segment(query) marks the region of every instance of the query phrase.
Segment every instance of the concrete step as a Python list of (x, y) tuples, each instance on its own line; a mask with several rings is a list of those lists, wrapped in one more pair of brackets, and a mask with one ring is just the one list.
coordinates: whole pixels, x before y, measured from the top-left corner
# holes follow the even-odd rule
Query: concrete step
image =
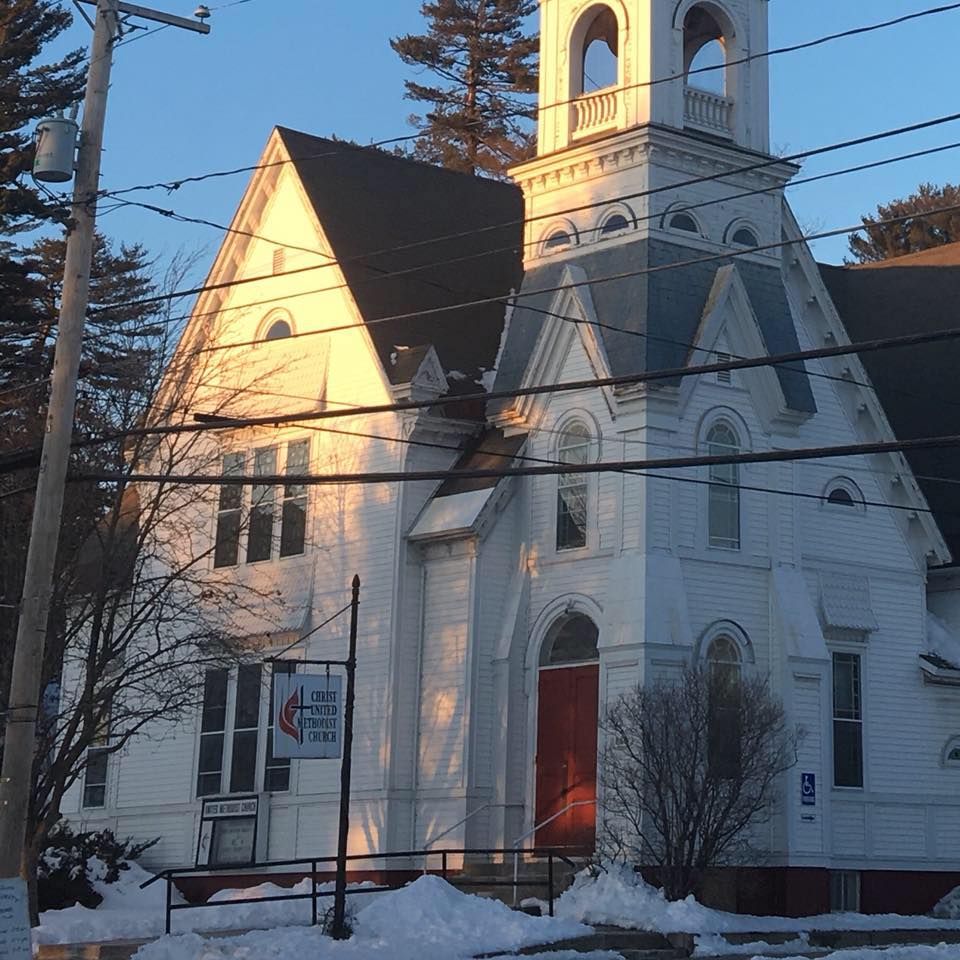
[[(597, 928), (594, 934), (551, 943), (544, 945), (536, 945), (520, 949), (515, 955), (519, 957), (533, 955), (568, 952), (587, 953), (598, 951), (609, 951), (618, 953), (626, 960), (682, 960), (690, 955), (687, 951), (672, 944), (669, 938), (659, 934), (640, 931), (623, 930), (618, 928)], [(504, 956), (491, 953), (479, 957)]]

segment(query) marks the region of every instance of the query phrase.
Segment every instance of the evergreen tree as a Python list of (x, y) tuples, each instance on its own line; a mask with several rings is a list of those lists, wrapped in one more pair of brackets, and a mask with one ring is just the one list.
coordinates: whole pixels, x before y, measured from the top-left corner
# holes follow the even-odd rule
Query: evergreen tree
[(436, 86), (406, 80), (406, 98), (433, 106), (425, 116), (411, 116), (411, 121), (421, 132), (413, 150), (416, 157), (457, 171), (503, 178), (509, 165), (532, 156), (534, 137), (530, 123), (535, 117), (535, 106), (526, 98), (537, 91), (537, 38), (524, 32), (524, 21), (536, 10), (536, 0), (437, 0), (423, 3), (421, 11), (428, 24), (426, 34), (394, 38), (390, 44), (407, 65), (427, 69), (439, 80)]
[(40, 221), (62, 218), (64, 210), (44, 197), (26, 176), (32, 165), (34, 132), (37, 121), (68, 107), (81, 98), (83, 85), (82, 50), (75, 51), (53, 63), (38, 63), (45, 48), (71, 24), (72, 18), (68, 10), (54, 0), (0, 0), (0, 236), (7, 237)]
[[(960, 186), (946, 184), (940, 187), (927, 183), (921, 185), (916, 193), (905, 199), (899, 199), (878, 207), (876, 216), (863, 216), (864, 231), (850, 236), (849, 247), (855, 261), (862, 263), (878, 262), (929, 249), (941, 245), (960, 241), (960, 209), (924, 216), (911, 216), (946, 207), (960, 206)], [(909, 217), (896, 223), (884, 225), (877, 222), (899, 217)]]

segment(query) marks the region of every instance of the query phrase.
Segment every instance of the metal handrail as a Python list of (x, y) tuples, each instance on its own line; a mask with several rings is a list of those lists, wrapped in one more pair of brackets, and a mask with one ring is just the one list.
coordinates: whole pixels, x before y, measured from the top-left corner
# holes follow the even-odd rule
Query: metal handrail
[(547, 819), (537, 824), (514, 841), (513, 848), (514, 852), (513, 905), (517, 906), (518, 878), (518, 869), (520, 852), (520, 846), (523, 842), (542, 828), (548, 825), (568, 811), (577, 807), (588, 805), (596, 806), (597, 800), (589, 800), (573, 801)]
[(429, 841), (425, 842), (423, 850), (424, 856), (424, 862), (423, 873), (427, 874), (427, 858), (431, 847), (440, 840), (454, 831), (460, 826), (464, 824), (477, 814), (491, 807), (492, 803), (486, 803), (473, 811), (456, 823)]
[[(320, 857), (226, 865), (165, 869), (141, 884), (142, 889), (158, 881), (166, 881), (165, 912), (165, 932), (170, 934), (172, 913), (176, 911), (209, 907), (228, 906), (231, 902), (218, 900), (199, 903), (173, 903), (173, 888), (175, 879), (200, 875), (237, 874), (247, 876), (253, 871), (274, 871), (280, 867), (305, 867), (303, 872), (311, 879), (311, 891), (303, 894), (283, 894), (244, 900), (246, 904), (273, 902), (311, 900), (311, 922), (316, 925), (318, 918), (318, 900), (333, 896), (333, 892), (318, 890), (318, 866), (325, 864), (335, 864), (338, 857)], [(448, 879), (448, 856), (507, 856), (512, 849), (462, 848), (458, 849), (399, 851), (347, 855), (348, 862), (403, 859), (408, 861), (423, 856), (439, 856), (441, 860), (440, 876)], [(530, 848), (526, 853), (548, 860), (548, 879), (525, 882), (521, 886), (546, 887), (550, 914), (553, 915), (554, 894), (553, 883), (553, 861), (556, 856), (569, 863), (568, 859), (554, 849)], [(376, 893), (399, 889), (396, 884), (386, 883), (368, 887), (352, 887), (347, 890), (348, 895)], [(512, 881), (479, 881), (472, 884), (458, 881), (461, 886), (513, 886), (516, 897), (517, 877)]]

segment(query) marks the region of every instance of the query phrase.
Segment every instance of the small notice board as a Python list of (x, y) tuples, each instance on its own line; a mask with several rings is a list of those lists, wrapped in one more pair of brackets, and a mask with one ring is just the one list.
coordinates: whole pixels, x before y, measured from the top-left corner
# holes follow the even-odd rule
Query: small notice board
[(202, 811), (196, 861), (197, 866), (223, 866), (250, 865), (256, 862), (261, 809), (259, 796), (222, 798), (204, 800)]
[(19, 878), (0, 880), (0, 957), (4, 960), (32, 960), (31, 932), (27, 902), (27, 891), (25, 882)]

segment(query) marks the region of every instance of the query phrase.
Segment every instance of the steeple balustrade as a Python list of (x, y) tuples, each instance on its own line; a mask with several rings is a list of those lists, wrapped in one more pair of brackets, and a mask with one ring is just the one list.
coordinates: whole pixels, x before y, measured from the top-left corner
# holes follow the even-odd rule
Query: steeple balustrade
[(621, 89), (613, 88), (582, 96), (572, 102), (573, 117), (573, 136), (577, 138), (618, 127), (621, 99)]
[(685, 107), (684, 114), (685, 126), (699, 129), (722, 136), (733, 137), (733, 100), (724, 96), (694, 87), (685, 86)]

